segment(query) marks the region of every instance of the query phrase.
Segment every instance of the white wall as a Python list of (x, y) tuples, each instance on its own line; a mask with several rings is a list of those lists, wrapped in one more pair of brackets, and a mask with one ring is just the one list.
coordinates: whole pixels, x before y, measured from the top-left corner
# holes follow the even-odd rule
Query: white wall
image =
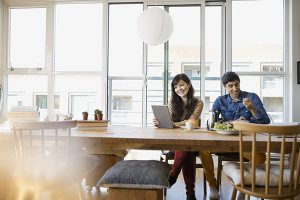
[[(3, 4), (1, 0), (0, 1), (0, 69), (3, 69), (2, 68), (1, 64), (2, 62), (2, 38), (3, 30), (2, 32), (3, 28)], [(1, 106), (0, 104), (0, 121), (4, 120), (3, 119), (2, 111), (3, 104), (3, 102)], [(3, 83), (1, 70), (0, 71), (0, 85), (3, 86)]]
[[(1, 58), (2, 54), (2, 42), (3, 26), (3, 4), (1, 0), (0, 1), (0, 68), (1, 70), (2, 56)], [(2, 84), (2, 77), (1, 75), (0, 77), (0, 84)], [(1, 73), (0, 71), (0, 76), (1, 74)]]
[(290, 70), (289, 72), (291, 77), (290, 82), (291, 87), (290, 104), (289, 106), (291, 111), (290, 114), (290, 121), (299, 122), (300, 122), (300, 84), (297, 84), (297, 61), (300, 61), (300, 11), (299, 13), (300, 7), (300, 1), (298, 0), (291, 0), (290, 2), (292, 5), (290, 10), (291, 18), (290, 37), (290, 56), (289, 60)]

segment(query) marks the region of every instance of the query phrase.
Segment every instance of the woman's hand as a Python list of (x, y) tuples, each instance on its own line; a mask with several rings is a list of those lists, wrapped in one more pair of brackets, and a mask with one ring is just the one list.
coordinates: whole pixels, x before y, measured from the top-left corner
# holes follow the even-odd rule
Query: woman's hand
[(158, 126), (159, 125), (159, 121), (154, 117), (153, 118), (153, 124), (154, 126)]

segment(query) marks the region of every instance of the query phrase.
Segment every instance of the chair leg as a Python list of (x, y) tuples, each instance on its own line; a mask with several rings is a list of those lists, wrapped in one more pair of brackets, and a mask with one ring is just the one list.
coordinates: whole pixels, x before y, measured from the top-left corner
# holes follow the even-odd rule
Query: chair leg
[[(160, 160), (161, 162), (165, 162), (169, 164), (168, 160), (169, 162), (169, 160), (167, 156), (166, 155), (164, 159), (162, 156), (160, 156)], [(167, 188), (165, 188), (163, 189), (163, 193), (164, 199), (166, 197), (167, 193)]]
[(204, 195), (207, 195), (207, 187), (206, 180), (206, 176), (204, 172), (204, 169), (203, 172), (203, 182), (204, 186), (203, 184)]
[(38, 200), (39, 198), (39, 193), (38, 189), (37, 191), (34, 190), (30, 191), (25, 187), (27, 186), (23, 187), (21, 185), (21, 187), (17, 189), (17, 193), (16, 200), (22, 200), (27, 199)]
[(79, 182), (78, 184), (77, 182), (76, 187), (78, 198), (79, 200), (83, 200), (84, 198), (83, 192), (81, 188), (81, 184)]
[(233, 189), (232, 193), (231, 200), (235, 200), (236, 199), (237, 191), (236, 189)]
[(221, 160), (220, 156), (218, 156), (218, 161), (217, 176), (217, 184), (220, 185), (221, 185), (221, 178), (222, 164), (222, 158)]
[(28, 197), (31, 198), (33, 197), (29, 195), (31, 194), (29, 193), (28, 192), (24, 187), (20, 187), (19, 189), (18, 187), (17, 196), (16, 200), (21, 200), (28, 199)]
[(246, 194), (245, 196), (245, 200), (250, 200), (250, 195)]

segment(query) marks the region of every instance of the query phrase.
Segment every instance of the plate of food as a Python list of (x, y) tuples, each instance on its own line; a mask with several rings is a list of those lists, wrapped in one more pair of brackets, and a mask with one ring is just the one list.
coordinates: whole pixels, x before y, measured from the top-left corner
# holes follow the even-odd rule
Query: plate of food
[(233, 126), (234, 125), (230, 122), (215, 122), (214, 124), (214, 128), (211, 130), (215, 130), (218, 133), (224, 135), (234, 135), (239, 133), (239, 131), (234, 129)]
[(224, 135), (235, 135), (239, 133), (239, 131), (237, 130), (232, 129), (234, 130), (229, 130), (215, 129), (211, 129), (214, 130), (218, 133)]

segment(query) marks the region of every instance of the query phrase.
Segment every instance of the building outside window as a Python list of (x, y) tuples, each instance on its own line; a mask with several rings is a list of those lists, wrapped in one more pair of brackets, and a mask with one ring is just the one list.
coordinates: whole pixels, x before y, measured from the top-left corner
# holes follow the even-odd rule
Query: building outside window
[(130, 96), (113, 96), (113, 110), (131, 110), (132, 108), (132, 97)]
[(97, 107), (96, 100), (96, 95), (90, 94), (75, 94), (71, 93), (69, 99), (70, 97), (70, 113), (74, 113), (73, 116), (76, 119), (82, 119), (82, 113), (83, 111), (87, 111), (89, 114), (88, 118), (91, 120), (95, 119), (94, 118), (94, 111)]
[[(48, 95), (44, 94), (46, 95), (39, 94), (35, 94), (35, 105), (40, 109), (47, 109), (47, 101)], [(54, 98), (54, 109), (59, 109), (59, 95), (55, 95)]]

